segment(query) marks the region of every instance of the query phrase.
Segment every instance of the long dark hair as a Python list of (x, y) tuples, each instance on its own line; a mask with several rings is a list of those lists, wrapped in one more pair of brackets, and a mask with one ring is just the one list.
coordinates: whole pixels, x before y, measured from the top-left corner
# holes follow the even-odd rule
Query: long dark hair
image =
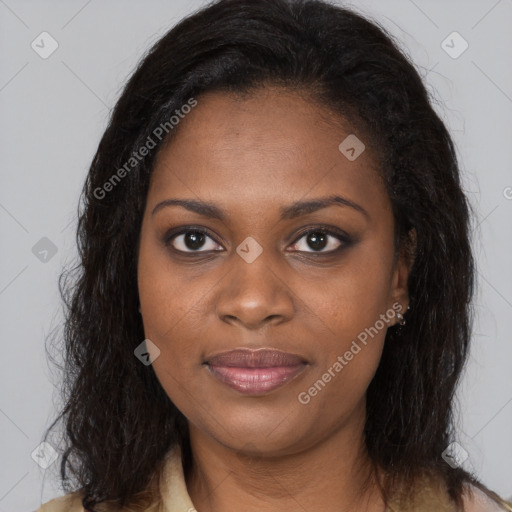
[[(379, 166), (391, 200), (395, 222), (395, 250), (408, 250), (415, 228), (416, 248), (409, 284), (411, 304), (404, 327), (388, 329), (381, 362), (367, 392), (366, 447), (373, 462), (386, 470), (385, 496), (401, 484), (412, 490), (418, 476), (426, 472), (442, 478), (454, 503), (461, 507), (464, 481), (488, 490), (463, 468), (451, 468), (440, 455), (454, 439), (453, 395), (467, 356), (471, 332), (474, 265), (469, 238), (471, 209), (461, 187), (455, 147), (446, 128), (434, 110), (418, 72), (385, 29), (348, 9), (317, 0), (219, 0), (179, 22), (147, 52), (122, 92), (94, 157), (82, 192), (77, 233), (79, 263), (62, 274), (58, 284), (65, 304), (63, 408), (44, 436), (62, 419), (65, 425), (60, 475), (66, 491), (83, 491), (83, 505), (91, 510), (103, 502), (134, 510), (156, 499), (156, 476), (169, 449), (180, 444), (186, 464), (190, 457), (187, 422), (165, 393), (151, 366), (142, 365), (133, 352), (145, 337), (138, 309), (137, 268), (139, 237), (150, 177), (158, 149), (180, 129), (169, 121), (208, 90), (243, 94), (269, 83), (308, 92), (311, 98), (363, 130), (379, 150)], [(154, 147), (142, 158), (140, 149), (151, 140)]]

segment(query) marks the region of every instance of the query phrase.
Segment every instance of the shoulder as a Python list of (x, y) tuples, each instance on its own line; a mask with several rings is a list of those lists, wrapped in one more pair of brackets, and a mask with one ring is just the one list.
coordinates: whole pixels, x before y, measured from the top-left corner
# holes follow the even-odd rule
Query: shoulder
[(35, 512), (85, 512), (82, 504), (82, 495), (78, 490), (76, 492), (57, 497), (41, 505)]
[[(454, 512), (456, 507), (450, 498), (445, 483), (441, 477), (434, 475), (425, 475), (417, 485), (413, 496), (407, 498), (403, 501), (393, 501), (391, 510), (399, 512), (420, 511), (429, 512), (433, 511), (438, 512)], [(496, 494), (498, 502), (488, 495), (476, 485), (465, 483), (463, 486), (462, 501), (463, 507), (463, 512), (502, 512), (507, 511), (512, 512), (512, 504), (500, 499)]]
[(473, 485), (468, 485), (463, 494), (464, 512), (502, 512), (507, 510), (512, 511), (512, 506), (501, 505), (494, 500), (479, 488)]

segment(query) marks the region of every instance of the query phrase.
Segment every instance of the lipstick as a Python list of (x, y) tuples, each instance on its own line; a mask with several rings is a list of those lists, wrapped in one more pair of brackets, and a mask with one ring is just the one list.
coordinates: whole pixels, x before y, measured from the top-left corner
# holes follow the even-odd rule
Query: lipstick
[(273, 349), (260, 349), (256, 350), (244, 349), (237, 349), (215, 355), (207, 359), (206, 363), (211, 375), (223, 383), (241, 393), (255, 395), (267, 393), (280, 387), (300, 374), (306, 367), (306, 361), (298, 355), (287, 353)]

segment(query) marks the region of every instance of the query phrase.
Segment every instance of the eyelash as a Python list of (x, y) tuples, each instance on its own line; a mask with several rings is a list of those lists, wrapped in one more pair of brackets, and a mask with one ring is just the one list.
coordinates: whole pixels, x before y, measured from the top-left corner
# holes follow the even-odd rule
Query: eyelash
[[(354, 243), (353, 238), (343, 231), (327, 226), (315, 226), (300, 233), (291, 245), (295, 245), (303, 238), (312, 233), (321, 233), (332, 236), (342, 243), (339, 247), (333, 250), (323, 252), (315, 251), (295, 251), (300, 253), (311, 254), (315, 256), (328, 255), (333, 255), (348, 247)], [(166, 247), (168, 247), (173, 251), (181, 255), (189, 255), (193, 256), (201, 254), (206, 254), (216, 252), (222, 252), (219, 250), (199, 251), (184, 251), (174, 248), (172, 245), (173, 240), (180, 235), (192, 232), (204, 235), (212, 239), (216, 244), (221, 245), (209, 231), (200, 227), (188, 226), (175, 232), (173, 231), (165, 235), (163, 240)]]

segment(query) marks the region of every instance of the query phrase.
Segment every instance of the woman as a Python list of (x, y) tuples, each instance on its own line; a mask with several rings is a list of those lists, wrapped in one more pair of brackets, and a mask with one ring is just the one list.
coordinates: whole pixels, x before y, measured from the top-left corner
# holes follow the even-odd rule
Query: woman
[(81, 261), (77, 281), (64, 287), (70, 292), (66, 331), (68, 391), (65, 408), (55, 422), (65, 419), (67, 442), (60, 471), (69, 493), (40, 507), (40, 511), (269, 511), (512, 511), (512, 507), (461, 467), (463, 451), (453, 435), (452, 400), (469, 349), (474, 264), (469, 241), (469, 206), (463, 193), (452, 139), (431, 106), (419, 75), (384, 30), (351, 11), (319, 1), (221, 0), (180, 22), (151, 49), (125, 87), (90, 168), (78, 230)]

